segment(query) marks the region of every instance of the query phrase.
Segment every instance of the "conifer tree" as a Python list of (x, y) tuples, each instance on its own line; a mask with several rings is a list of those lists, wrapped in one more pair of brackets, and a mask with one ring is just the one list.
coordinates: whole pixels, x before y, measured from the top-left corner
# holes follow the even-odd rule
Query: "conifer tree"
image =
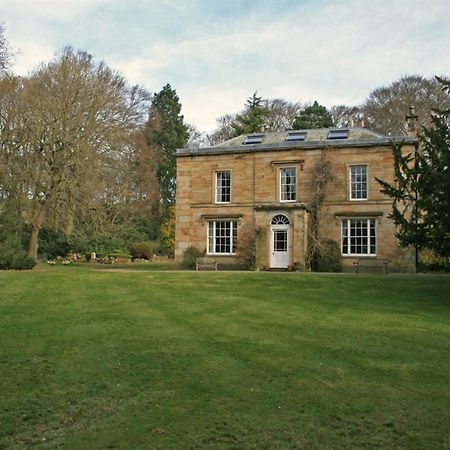
[[(431, 249), (441, 256), (450, 257), (450, 109), (434, 111), (431, 116), (431, 126), (423, 128), (417, 151), (406, 155), (403, 153), (401, 145), (394, 146), (393, 151), (394, 158), (395, 184), (392, 185), (382, 180), (376, 179), (383, 186), (381, 191), (393, 199), (393, 211), (391, 216), (398, 227), (397, 236), (402, 246), (413, 246), (419, 250), (425, 248)], [(443, 90), (450, 95), (450, 80), (438, 79), (443, 84)]]
[(257, 96), (257, 92), (254, 92), (253, 96), (247, 100), (245, 109), (243, 113), (237, 115), (235, 120), (232, 126), (233, 126), (236, 136), (243, 134), (255, 133), (263, 131), (269, 114), (269, 110), (261, 97)]
[(181, 105), (175, 90), (171, 88), (170, 84), (166, 84), (161, 91), (154, 96), (149, 113), (149, 117), (146, 128), (146, 135), (149, 146), (155, 152), (158, 162), (157, 176), (160, 184), (161, 196), (164, 205), (169, 205), (175, 202), (176, 184), (176, 160), (175, 155), (177, 149), (186, 146), (189, 135), (187, 126), (184, 123), (184, 118), (181, 114)]
[(293, 125), (293, 129), (306, 129), (327, 128), (333, 126), (333, 120), (331, 115), (328, 111), (326, 107), (321, 105), (316, 101), (314, 101), (313, 105), (306, 107), (295, 119)]

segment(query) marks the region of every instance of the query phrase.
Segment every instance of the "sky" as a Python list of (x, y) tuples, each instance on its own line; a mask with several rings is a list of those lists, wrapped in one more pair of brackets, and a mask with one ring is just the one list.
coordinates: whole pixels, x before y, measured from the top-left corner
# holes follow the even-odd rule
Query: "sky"
[(219, 116), (240, 111), (245, 102), (256, 90), (263, 98), (282, 98), (292, 101), (306, 102), (316, 100), (328, 107), (339, 104), (360, 104), (374, 88), (391, 83), (407, 73), (428, 76), (450, 74), (450, 0), (262, 0), (0, 0), (0, 22), (6, 27), (5, 35), (16, 54), (13, 72), (24, 75), (36, 68), (39, 63), (49, 61), (57, 51), (67, 45), (86, 51), (119, 71), (133, 84), (139, 84), (151, 92), (158, 92), (167, 82), (176, 89), (183, 107), (182, 111), (187, 122), (206, 132), (213, 131)]

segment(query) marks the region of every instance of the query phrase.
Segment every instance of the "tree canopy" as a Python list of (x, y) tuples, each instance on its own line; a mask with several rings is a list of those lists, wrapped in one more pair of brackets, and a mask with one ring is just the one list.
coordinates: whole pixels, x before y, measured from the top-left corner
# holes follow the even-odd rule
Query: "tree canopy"
[(246, 105), (244, 111), (236, 116), (233, 124), (234, 134), (236, 136), (263, 131), (266, 124), (269, 111), (264, 100), (255, 91), (251, 98), (247, 99)]
[(175, 90), (167, 83), (161, 91), (155, 94), (150, 107), (148, 120), (145, 131), (146, 137), (151, 150), (155, 153), (158, 163), (157, 174), (160, 185), (161, 197), (164, 205), (168, 205), (174, 203), (176, 190), (176, 160), (175, 155), (177, 149), (186, 146), (189, 136), (188, 128), (185, 124), (183, 115), (181, 113), (181, 104), (178, 96)]
[(300, 113), (295, 119), (293, 123), (293, 129), (304, 129), (327, 128), (333, 126), (333, 120), (331, 115), (325, 106), (320, 105), (316, 100), (312, 105), (308, 106), (303, 110)]
[(0, 74), (5, 71), (10, 67), (12, 56), (11, 50), (10, 48), (4, 32), (5, 30), (3, 24), (0, 23)]
[(90, 210), (94, 202), (102, 198), (112, 203), (119, 201), (121, 197), (116, 187), (122, 172), (123, 155), (132, 143), (132, 135), (142, 121), (142, 104), (146, 99), (145, 92), (136, 87), (129, 87), (121, 76), (102, 63), (96, 63), (90, 55), (67, 47), (53, 60), (37, 69), (28, 79), (3, 79), (4, 90), (14, 97), (14, 102), (2, 101), (2, 117), (9, 118), (0, 124), (6, 131), (2, 144), (1, 162), (5, 167), (10, 180), (2, 180), (2, 190), (9, 190), (8, 199), (21, 199), (22, 214), (30, 228), (29, 255), (37, 258), (39, 231), (44, 225), (71, 235), (75, 218), (82, 216)]
[(419, 126), (429, 126), (433, 109), (444, 109), (450, 107), (450, 101), (447, 95), (442, 91), (442, 87), (438, 80), (434, 77), (427, 78), (417, 75), (406, 75), (388, 85), (374, 89), (368, 96), (365, 102), (360, 106), (360, 110), (364, 117), (368, 128), (386, 135), (404, 135), (406, 132), (405, 119), (405, 113), (410, 106), (414, 106), (418, 116)]
[[(396, 181), (393, 185), (378, 179), (384, 193), (393, 199), (393, 208), (392, 217), (398, 228), (397, 236), (402, 246), (413, 246), (419, 249), (427, 248), (435, 251), (441, 256), (450, 256), (450, 109), (436, 110), (431, 114), (430, 125), (423, 127), (417, 151), (405, 155), (401, 144), (393, 147)], [(450, 80), (437, 78), (444, 92), (450, 95)]]

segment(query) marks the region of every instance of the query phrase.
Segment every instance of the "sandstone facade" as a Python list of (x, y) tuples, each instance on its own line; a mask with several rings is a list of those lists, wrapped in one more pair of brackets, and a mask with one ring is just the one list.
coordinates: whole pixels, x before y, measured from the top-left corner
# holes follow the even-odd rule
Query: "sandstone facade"
[[(395, 226), (388, 216), (392, 209), (392, 201), (381, 193), (375, 177), (391, 182), (394, 178), (393, 167), (392, 143), (403, 141), (405, 151), (414, 151), (415, 139), (406, 137), (388, 138), (364, 129), (350, 129), (345, 139), (329, 140), (329, 130), (305, 130), (306, 140), (287, 142), (288, 133), (267, 133), (260, 144), (245, 144), (246, 135), (218, 146), (206, 149), (181, 149), (177, 155), (176, 244), (175, 260), (181, 260), (185, 249), (191, 246), (212, 255), (219, 263), (236, 264), (235, 247), (236, 236), (232, 228), (236, 226), (238, 235), (245, 225), (252, 224), (260, 230), (257, 242), (257, 269), (269, 269), (278, 265), (282, 268), (304, 267), (308, 241), (309, 208), (315, 194), (313, 181), (315, 165), (324, 159), (329, 161), (331, 178), (325, 189), (325, 197), (320, 215), (318, 231), (319, 239), (332, 239), (340, 244), (344, 269), (350, 270), (356, 258), (389, 259), (391, 269), (400, 271), (413, 270), (413, 258), (411, 253), (400, 247), (395, 237)], [(358, 188), (358, 182), (365, 190), (360, 198), (352, 198), (351, 183)], [(358, 171), (362, 171), (367, 180), (361, 182)], [(221, 186), (223, 172), (227, 178)], [(229, 187), (230, 193), (224, 191)]]

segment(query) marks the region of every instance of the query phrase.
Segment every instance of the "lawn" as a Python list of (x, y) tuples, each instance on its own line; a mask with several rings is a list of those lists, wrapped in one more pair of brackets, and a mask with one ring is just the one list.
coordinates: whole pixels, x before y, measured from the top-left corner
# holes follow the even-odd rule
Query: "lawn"
[(0, 272), (0, 448), (135, 449), (450, 449), (450, 276), (317, 275), (292, 273), (186, 272), (100, 272), (81, 267), (54, 267), (35, 272)]

